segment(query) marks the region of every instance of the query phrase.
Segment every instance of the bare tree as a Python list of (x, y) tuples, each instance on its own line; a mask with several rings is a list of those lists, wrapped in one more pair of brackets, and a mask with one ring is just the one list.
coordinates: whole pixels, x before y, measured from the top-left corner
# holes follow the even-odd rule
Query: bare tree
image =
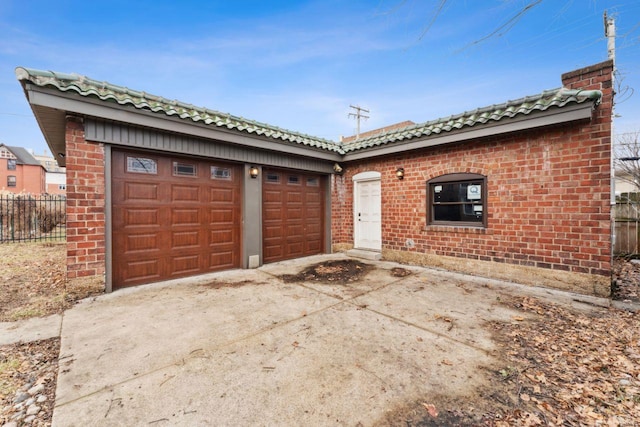
[(636, 192), (640, 191), (640, 131), (630, 132), (617, 135), (615, 147), (615, 156), (614, 163), (616, 179), (631, 184)]

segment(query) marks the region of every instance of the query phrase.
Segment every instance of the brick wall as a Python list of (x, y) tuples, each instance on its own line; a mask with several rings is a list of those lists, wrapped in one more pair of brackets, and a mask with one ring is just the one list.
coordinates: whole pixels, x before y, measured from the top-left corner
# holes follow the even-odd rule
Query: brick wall
[[(612, 63), (607, 62), (562, 75), (563, 85), (572, 89), (598, 89), (603, 91), (602, 103), (594, 111), (592, 120), (524, 132), (411, 152), (407, 154), (348, 164), (344, 176), (334, 178), (334, 187), (342, 192), (333, 196), (333, 228), (334, 248), (353, 244), (352, 176), (362, 171), (377, 171), (382, 173), (382, 238), (383, 256), (388, 259), (416, 262), (529, 283), (569, 289), (589, 294), (608, 295), (610, 279), (611, 241), (610, 217), (611, 83)], [(427, 180), (447, 173), (476, 173), (487, 177), (487, 228), (427, 225)], [(405, 180), (397, 180), (395, 170), (402, 166), (405, 171)]]
[(66, 170), (67, 204), (67, 277), (73, 279), (91, 276), (96, 276), (102, 280), (105, 272), (105, 199), (104, 148), (102, 144), (92, 143), (85, 140), (83, 123), (81, 119), (68, 116), (66, 126)]

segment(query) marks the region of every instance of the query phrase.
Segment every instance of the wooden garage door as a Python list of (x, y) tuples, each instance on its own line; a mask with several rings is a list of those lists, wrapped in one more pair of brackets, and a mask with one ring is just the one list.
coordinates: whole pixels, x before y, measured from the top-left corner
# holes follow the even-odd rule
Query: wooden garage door
[(241, 173), (237, 166), (217, 162), (120, 151), (114, 151), (112, 158), (112, 197), (113, 287), (117, 288), (239, 267), (241, 256), (240, 230), (241, 224)]
[(324, 188), (322, 176), (274, 170), (263, 170), (263, 257), (265, 263), (323, 253), (324, 249)]

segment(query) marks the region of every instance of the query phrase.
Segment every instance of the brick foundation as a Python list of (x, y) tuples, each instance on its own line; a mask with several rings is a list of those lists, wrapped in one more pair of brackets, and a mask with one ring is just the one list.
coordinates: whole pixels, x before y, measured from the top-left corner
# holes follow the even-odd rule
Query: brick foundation
[[(332, 184), (332, 219), (333, 247), (341, 247), (353, 243), (353, 175), (366, 171), (376, 171), (382, 173), (382, 248), (386, 259), (438, 266), (460, 271), (608, 297), (610, 291), (611, 251), (610, 195), (611, 115), (612, 94), (611, 85), (612, 63), (608, 61), (563, 75), (563, 85), (571, 89), (597, 89), (603, 92), (602, 101), (592, 114), (592, 119), (503, 136), (484, 138), (460, 144), (451, 144), (388, 157), (346, 164), (344, 175), (334, 177)], [(487, 228), (428, 225), (427, 220), (427, 180), (449, 173), (473, 173), (487, 176)], [(399, 166), (405, 169), (405, 180), (398, 180), (394, 172)]]

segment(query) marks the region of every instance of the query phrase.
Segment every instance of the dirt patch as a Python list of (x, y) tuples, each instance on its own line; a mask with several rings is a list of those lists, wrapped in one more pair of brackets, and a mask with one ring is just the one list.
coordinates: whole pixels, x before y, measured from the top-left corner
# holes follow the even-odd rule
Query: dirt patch
[(499, 349), (495, 354), (497, 361), (493, 367), (479, 369), (477, 374), (483, 378), (484, 385), (465, 396), (430, 396), (393, 409), (376, 426), (535, 426), (539, 425), (562, 426), (595, 425), (634, 426), (640, 417), (640, 314), (606, 308), (588, 314), (528, 297), (515, 297), (501, 303), (523, 312), (523, 316), (514, 316), (514, 322), (492, 322), (487, 324)]
[(310, 281), (316, 282), (336, 284), (346, 284), (356, 282), (360, 280), (370, 271), (374, 268), (372, 265), (366, 264), (356, 260), (332, 260), (312, 265), (306, 268), (300, 273), (293, 275), (283, 275), (279, 278), (286, 283)]
[(391, 275), (394, 277), (406, 277), (410, 275), (411, 275), (411, 271), (408, 270), (404, 268), (399, 267), (395, 267), (391, 269)]
[(76, 279), (72, 285), (66, 281), (66, 244), (16, 243), (0, 244), (0, 257), (3, 267), (0, 273), (0, 321), (14, 321), (26, 318), (39, 317), (61, 312), (69, 308), (77, 301), (89, 296), (103, 294), (104, 284), (97, 284), (90, 279)]
[(227, 282), (216, 280), (212, 280), (214, 281), (209, 282), (199, 285), (199, 286), (210, 289), (234, 288), (242, 287), (248, 285), (262, 285), (266, 283), (261, 282), (257, 282), (249, 280), (245, 280), (237, 282)]

